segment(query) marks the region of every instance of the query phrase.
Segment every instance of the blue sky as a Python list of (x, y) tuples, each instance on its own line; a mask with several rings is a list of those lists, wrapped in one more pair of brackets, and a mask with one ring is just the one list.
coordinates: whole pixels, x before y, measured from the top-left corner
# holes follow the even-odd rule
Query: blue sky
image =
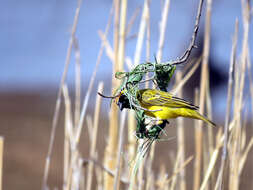
[[(0, 59), (1, 63), (0, 76), (0, 85), (2, 90), (10, 88), (46, 85), (54, 85), (58, 84), (62, 73), (72, 24), (76, 5), (76, 1), (58, 0), (33, 1), (29, 0), (22, 1), (14, 0), (3, 1), (0, 10), (1, 38), (0, 49)], [(104, 30), (109, 14), (112, 1), (107, 0), (101, 1), (96, 0), (92, 1), (84, 0), (81, 9), (81, 13), (77, 31), (77, 35), (80, 44), (83, 73), (86, 77), (89, 77), (94, 67), (100, 44), (100, 40), (98, 36), (98, 30)], [(168, 19), (165, 46), (163, 56), (163, 60), (172, 59), (180, 55), (188, 44), (190, 39), (197, 7), (198, 1), (171, 1), (170, 9)], [(216, 57), (219, 63), (226, 64), (221, 66), (228, 68), (231, 48), (231, 39), (233, 34), (235, 18), (238, 17), (241, 24), (241, 8), (240, 1), (236, 0), (226, 0), (213, 3), (212, 28), (212, 38), (214, 42), (211, 46)], [(151, 1), (151, 54), (156, 52), (158, 41), (158, 23), (160, 19), (160, 12), (161, 8), (160, 1)], [(99, 74), (106, 72), (110, 75), (111, 65), (110, 61), (104, 56), (99, 70)], [(128, 6), (128, 19), (131, 16), (136, 8), (141, 6), (143, 1), (129, 1)], [(130, 40), (127, 45), (126, 55), (133, 56), (135, 48), (135, 40)], [(132, 34), (137, 33), (140, 15), (133, 29)], [(74, 77), (74, 70), (71, 66), (69, 74), (69, 81)], [(142, 60), (145, 61), (144, 50)], [(240, 27), (240, 37), (242, 32), (242, 27)], [(252, 44), (252, 36), (249, 43)], [(204, 19), (204, 13), (202, 19), (202, 24)], [(113, 37), (109, 35), (110, 41)]]

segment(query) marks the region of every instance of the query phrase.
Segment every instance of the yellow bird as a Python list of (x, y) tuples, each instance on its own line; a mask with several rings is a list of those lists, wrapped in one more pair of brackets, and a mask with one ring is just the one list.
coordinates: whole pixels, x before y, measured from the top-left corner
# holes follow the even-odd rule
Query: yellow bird
[[(137, 92), (137, 98), (139, 102), (139, 103), (144, 110), (145, 114), (151, 117), (156, 118), (161, 120), (165, 120), (173, 118), (182, 117), (191, 118), (205, 121), (206, 122), (212, 126), (216, 126), (217, 125), (202, 115), (198, 112), (198, 107), (180, 98), (178, 98), (169, 93), (162, 91), (154, 89), (142, 89)], [(117, 103), (122, 111), (123, 108), (130, 108), (129, 100), (127, 98), (122, 92), (117, 102)]]

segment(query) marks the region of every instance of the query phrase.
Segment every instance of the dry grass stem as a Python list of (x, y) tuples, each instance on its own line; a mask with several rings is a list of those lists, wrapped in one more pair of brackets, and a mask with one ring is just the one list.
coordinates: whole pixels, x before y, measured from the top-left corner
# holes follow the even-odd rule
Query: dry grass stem
[[(185, 160), (185, 142), (184, 127), (184, 123), (183, 118), (178, 118), (177, 121), (177, 148), (179, 161), (178, 162), (178, 167), (180, 168), (183, 164)], [(185, 174), (185, 170), (183, 168), (179, 173), (179, 187), (181, 190), (185, 190), (186, 188)], [(178, 84), (182, 79), (182, 71), (179, 71), (176, 76), (176, 80)], [(181, 89), (178, 94), (178, 97), (181, 98), (182, 98), (183, 94), (182, 89)]]
[(69, 167), (70, 155), (70, 139), (73, 138), (73, 128), (71, 120), (71, 105), (68, 93), (67, 87), (65, 84), (63, 87), (63, 92), (65, 103), (65, 122), (64, 135), (65, 133), (64, 142), (64, 162), (63, 173), (63, 189), (66, 189), (67, 180)]
[[(136, 48), (134, 56), (133, 67), (139, 64), (140, 60), (144, 37), (145, 34), (146, 22), (147, 15), (149, 14), (149, 0), (145, 0), (144, 2), (141, 19), (139, 28), (137, 40), (136, 44)], [(133, 133), (134, 132), (136, 127), (136, 123), (135, 119), (134, 112), (129, 112), (128, 117), (128, 140), (129, 154), (129, 158), (130, 160), (134, 160), (134, 156), (136, 151), (136, 147), (135, 143), (136, 141), (134, 136)], [(134, 182), (135, 177), (132, 176), (131, 179), (131, 186), (134, 186), (135, 184), (135, 180)], [(130, 171), (130, 174), (133, 174), (133, 169), (132, 165), (129, 171)]]
[[(147, 8), (148, 10), (145, 18), (146, 20), (146, 26), (147, 24), (146, 29), (146, 61), (149, 61), (150, 59), (150, 1), (152, 0), (149, 0), (147, 4)], [(145, 88), (148, 88), (149, 86), (149, 82), (146, 82), (145, 84)], [(148, 72), (146, 75), (146, 80), (148, 80), (149, 79)]]
[(240, 85), (237, 88), (239, 91), (236, 98), (238, 99), (236, 103), (237, 107), (237, 110), (235, 110), (235, 116), (238, 116), (238, 119), (236, 123), (236, 127), (234, 132), (234, 136), (231, 153), (232, 153), (231, 162), (234, 163), (231, 167), (231, 173), (229, 181), (229, 188), (232, 190), (237, 190), (239, 187), (239, 175), (240, 177), (239, 168), (239, 163), (242, 152), (241, 145), (241, 136), (242, 132), (241, 123), (242, 119), (241, 117), (243, 105), (243, 95), (245, 80), (246, 63), (247, 57), (248, 42), (249, 30), (249, 21), (250, 17), (249, 13), (250, 7), (249, 2), (243, 1), (242, 1), (243, 23), (244, 29), (242, 47), (242, 51), (240, 61), (240, 75), (238, 75), (238, 81), (236, 84)]
[(148, 4), (149, 0), (145, 0), (144, 3), (144, 5), (142, 13), (141, 21), (138, 34), (136, 45), (136, 48), (134, 58), (134, 66), (135, 66), (140, 63), (141, 50), (142, 50), (144, 36), (145, 34), (146, 23), (146, 19), (144, 18), (146, 18), (149, 11), (148, 6)]
[[(86, 94), (85, 97), (82, 108), (80, 116), (80, 119), (75, 133), (76, 137), (76, 142), (79, 142), (80, 137), (82, 129), (84, 119), (84, 115), (85, 116), (88, 104), (90, 95), (93, 87), (96, 76), (97, 71), (100, 63), (104, 48), (103, 43), (100, 48), (96, 62), (95, 68), (92, 74), (88, 89)], [(109, 30), (111, 23), (112, 13), (113, 15), (112, 7), (110, 13), (110, 14), (107, 25), (106, 24), (105, 35), (106, 36)]]
[(126, 33), (125, 31), (126, 35), (124, 36), (128, 37), (131, 31), (133, 25), (136, 20), (137, 16), (138, 16), (141, 9), (140, 8), (139, 6), (138, 9), (137, 7), (133, 14), (129, 20), (129, 21), (126, 28)]
[(80, 118), (81, 100), (81, 65), (80, 54), (80, 50), (79, 43), (77, 38), (74, 38), (74, 42), (75, 56), (76, 60), (75, 69), (75, 118), (74, 116), (75, 120), (73, 121), (75, 121), (74, 125), (77, 126)]
[[(212, 0), (207, 0), (206, 17), (205, 29), (204, 38), (204, 46), (203, 53), (202, 66), (201, 73), (200, 96), (200, 100), (199, 107), (200, 107), (199, 111), (202, 115), (204, 112), (204, 105), (206, 97), (206, 90), (208, 85), (209, 87), (209, 84), (207, 84), (208, 70), (208, 64), (210, 45), (210, 37), (211, 17), (211, 12)], [(201, 178), (201, 172), (203, 145), (202, 147), (203, 134), (202, 130), (203, 122), (199, 120), (199, 124), (197, 128), (197, 133), (198, 145), (197, 149), (196, 162), (198, 162), (195, 173), (194, 178), (194, 184), (193, 189), (199, 189), (200, 182)]]
[[(177, 154), (175, 161), (174, 160), (174, 164), (173, 173), (178, 173), (175, 171), (177, 171), (179, 167), (178, 167), (180, 159), (179, 158), (180, 155), (178, 151)], [(172, 179), (171, 180), (170, 190), (174, 190), (176, 186), (177, 178), (178, 180), (178, 175), (173, 175)]]
[(113, 64), (114, 64), (115, 60), (115, 56), (112, 48), (109, 42), (106, 38), (106, 37), (103, 33), (102, 31), (98, 31), (98, 33), (100, 37), (104, 47), (105, 47), (106, 53), (107, 55), (110, 59)]
[(164, 45), (165, 38), (165, 34), (167, 22), (168, 15), (170, 3), (170, 0), (165, 0), (161, 17), (161, 22), (160, 20), (159, 27), (160, 31), (158, 47), (157, 56), (157, 61), (160, 62), (162, 58), (162, 53)]
[[(125, 32), (125, 30), (126, 10), (121, 11), (121, 15), (120, 12), (120, 1), (118, 0), (114, 0), (114, 62), (112, 76), (112, 92), (114, 91), (115, 87), (119, 86), (119, 81), (114, 78), (116, 70), (117, 71), (122, 71), (123, 69), (124, 60)], [(115, 150), (117, 150), (118, 142), (118, 110), (117, 105), (113, 104), (111, 106), (109, 122), (109, 140), (106, 146), (104, 158), (104, 165), (110, 169), (114, 170), (116, 166), (116, 156)], [(105, 190), (107, 190), (112, 189), (113, 185), (113, 178), (106, 173), (104, 175), (104, 186)], [(126, 9), (127, 3), (128, 2), (124, 2), (122, 6), (123, 6), (122, 9)], [(119, 23), (119, 19), (121, 16), (121, 23)], [(120, 50), (121, 52), (118, 51)]]
[(119, 135), (120, 139), (119, 137), (119, 143), (117, 159), (116, 166), (117, 166), (116, 169), (114, 181), (114, 188), (112, 189), (117, 190), (119, 189), (120, 182), (119, 184), (120, 181), (120, 177), (122, 164), (122, 159), (121, 161), (123, 152), (124, 135), (124, 131), (126, 115), (127, 111), (125, 110), (123, 110), (121, 114), (120, 128)]
[(223, 182), (223, 178), (224, 178), (223, 174), (226, 161), (227, 157), (227, 149), (229, 130), (229, 125), (230, 113), (232, 101), (232, 87), (234, 79), (233, 76), (233, 71), (235, 66), (236, 56), (237, 43), (238, 31), (238, 19), (236, 19), (235, 27), (235, 31), (232, 44), (232, 50), (231, 54), (230, 63), (229, 74), (228, 87), (227, 104), (225, 121), (224, 132), (224, 143), (223, 147), (222, 156), (221, 167), (219, 176), (218, 181), (219, 179), (219, 190), (222, 190)]
[(42, 190), (46, 189), (47, 187), (47, 183), (49, 171), (50, 166), (51, 158), (53, 147), (55, 136), (56, 129), (59, 116), (60, 107), (61, 103), (61, 98), (62, 88), (65, 81), (68, 69), (69, 63), (70, 65), (70, 60), (72, 49), (73, 43), (73, 39), (75, 35), (76, 30), (80, 12), (80, 8), (82, 3), (82, 1), (80, 0), (76, 9), (73, 26), (72, 25), (71, 36), (69, 42), (65, 63), (64, 69), (59, 87), (54, 113), (53, 118), (50, 138), (48, 151), (45, 164), (43, 181), (42, 184)]
[(201, 56), (196, 62), (194, 65), (186, 75), (179, 81), (174, 85), (174, 87), (171, 92), (173, 95), (177, 95), (180, 90), (182, 89), (185, 84), (191, 77), (195, 72), (199, 66), (201, 62)]
[[(90, 147), (90, 151), (89, 153), (91, 158), (95, 157), (96, 150), (97, 138), (98, 127), (100, 112), (101, 105), (101, 101), (102, 97), (98, 95), (97, 94), (96, 103), (94, 114), (94, 124), (92, 130), (91, 143)], [(88, 172), (86, 188), (88, 190), (92, 189), (91, 188), (93, 176), (93, 167), (94, 167), (93, 163), (89, 163), (88, 168)], [(99, 92), (103, 93), (104, 86), (103, 82), (100, 82), (98, 86), (98, 92)]]
[[(193, 168), (194, 174), (194, 178), (193, 189), (197, 188), (198, 187), (199, 189), (200, 180), (201, 161), (200, 163), (201, 159), (202, 153), (202, 138), (203, 134), (202, 133), (202, 129), (200, 125), (199, 127), (199, 121), (194, 121), (195, 129), (195, 155), (196, 153), (194, 164), (194, 170)], [(195, 105), (198, 105), (199, 101), (199, 90), (197, 89), (195, 89)]]
[(183, 164), (176, 170), (174, 171), (171, 177), (166, 180), (166, 183), (170, 183), (170, 182), (173, 178), (174, 177), (177, 175), (178, 175), (179, 172), (183, 169), (193, 160), (193, 156), (190, 156), (189, 158), (185, 160)]

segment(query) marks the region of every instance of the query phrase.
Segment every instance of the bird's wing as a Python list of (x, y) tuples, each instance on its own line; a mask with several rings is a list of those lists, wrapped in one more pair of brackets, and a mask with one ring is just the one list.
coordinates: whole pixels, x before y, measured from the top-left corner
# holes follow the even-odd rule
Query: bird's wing
[(142, 104), (149, 106), (164, 106), (174, 108), (188, 108), (196, 110), (199, 108), (183, 99), (175, 97), (171, 94), (166, 92), (161, 91), (152, 89), (153, 90), (145, 89), (144, 90), (140, 90), (140, 93), (141, 97), (139, 98), (139, 102), (140, 100)]

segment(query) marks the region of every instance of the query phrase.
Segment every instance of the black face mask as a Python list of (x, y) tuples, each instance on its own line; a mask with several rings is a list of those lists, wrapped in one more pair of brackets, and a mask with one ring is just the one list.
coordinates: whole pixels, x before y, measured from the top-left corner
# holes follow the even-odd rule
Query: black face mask
[(123, 93), (122, 96), (121, 94), (118, 100), (117, 104), (119, 107), (119, 108), (121, 111), (125, 108), (130, 109), (130, 104), (128, 99), (127, 96), (126, 97)]

